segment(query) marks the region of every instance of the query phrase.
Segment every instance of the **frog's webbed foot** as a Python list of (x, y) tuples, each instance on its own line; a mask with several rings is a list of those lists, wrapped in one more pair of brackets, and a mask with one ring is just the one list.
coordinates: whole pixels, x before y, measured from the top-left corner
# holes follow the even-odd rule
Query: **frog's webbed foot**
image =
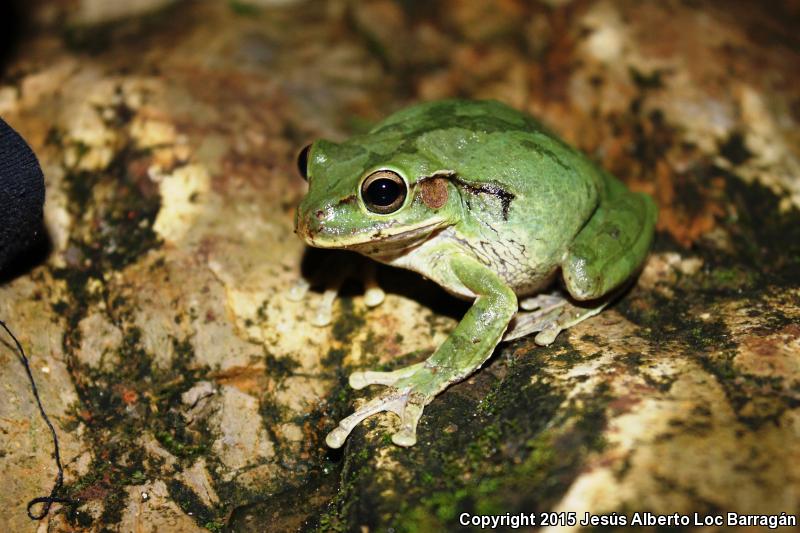
[(566, 303), (566, 299), (561, 296), (557, 290), (549, 294), (540, 294), (520, 300), (519, 307), (525, 311), (538, 311), (545, 312), (561, 306)]
[[(326, 264), (319, 270), (323, 273), (324, 281), (324, 290), (311, 321), (312, 325), (319, 327), (327, 326), (332, 322), (333, 306), (344, 282), (348, 277), (352, 277), (354, 268), (348, 264), (337, 263), (330, 265)], [(371, 261), (363, 261), (358, 263), (362, 267), (360, 273), (365, 289), (364, 302), (369, 308), (374, 307), (382, 303), (385, 297), (384, 291), (378, 286), (376, 278), (376, 264)], [(286, 295), (289, 300), (297, 302), (304, 300), (313, 284), (301, 276), (289, 290)], [(335, 272), (331, 276), (329, 272)]]
[(607, 305), (608, 300), (598, 304), (594, 301), (589, 307), (576, 305), (569, 300), (555, 293), (551, 293), (528, 298), (520, 302), (520, 306), (523, 310), (514, 316), (503, 338), (504, 341), (510, 341), (533, 333), (537, 333), (534, 340), (538, 345), (545, 346), (551, 344), (561, 331), (597, 314)]
[(434, 381), (432, 372), (426, 368), (423, 362), (392, 372), (357, 371), (350, 375), (350, 385), (354, 388), (359, 389), (371, 384), (389, 385), (388, 389), (378, 397), (368, 402), (349, 416), (340, 421), (338, 426), (327, 435), (326, 442), (330, 448), (340, 448), (352, 430), (365, 419), (380, 412), (392, 412), (401, 418), (401, 429), (392, 436), (392, 440), (396, 445), (408, 447), (416, 443), (416, 428), (425, 406), (435, 397), (436, 392), (432, 392), (430, 385)]

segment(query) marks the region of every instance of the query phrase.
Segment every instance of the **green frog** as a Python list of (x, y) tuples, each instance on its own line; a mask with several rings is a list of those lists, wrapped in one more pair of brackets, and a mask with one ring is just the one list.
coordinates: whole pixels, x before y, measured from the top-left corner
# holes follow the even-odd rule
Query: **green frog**
[[(534, 333), (537, 345), (552, 344), (558, 333), (598, 313), (638, 272), (646, 258), (653, 236), (658, 211), (649, 195), (633, 192), (530, 116), (496, 101), (447, 100), (417, 104), (391, 115), (366, 134), (355, 136), (339, 144), (321, 139), (303, 149), (298, 158), (299, 170), (310, 186), (296, 214), (296, 233), (312, 247), (354, 250), (383, 263), (419, 272), (454, 295), (474, 302), (455, 329), (427, 360), (395, 371), (356, 371), (348, 379), (355, 390), (375, 384), (387, 389), (340, 422), (326, 437), (327, 446), (340, 448), (353, 428), (367, 417), (386, 410), (400, 416), (400, 427), (391, 440), (399, 446), (413, 446), (423, 408), (447, 387), (468, 377), (485, 363), (499, 342)], [(565, 295), (545, 292), (560, 277)]]

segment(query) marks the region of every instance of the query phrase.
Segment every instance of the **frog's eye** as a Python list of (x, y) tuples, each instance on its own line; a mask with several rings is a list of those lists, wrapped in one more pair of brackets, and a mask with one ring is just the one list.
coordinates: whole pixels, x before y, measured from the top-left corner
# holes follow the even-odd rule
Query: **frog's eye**
[(399, 209), (403, 204), (407, 194), (407, 187), (405, 182), (401, 176), (395, 172), (387, 170), (379, 170), (369, 175), (362, 184), (361, 189), (361, 194), (364, 204), (370, 211), (381, 214), (386, 214), (391, 213)]
[(298, 169), (301, 176), (304, 180), (308, 181), (308, 158), (311, 147), (311, 143), (302, 149), (298, 155), (297, 162)]

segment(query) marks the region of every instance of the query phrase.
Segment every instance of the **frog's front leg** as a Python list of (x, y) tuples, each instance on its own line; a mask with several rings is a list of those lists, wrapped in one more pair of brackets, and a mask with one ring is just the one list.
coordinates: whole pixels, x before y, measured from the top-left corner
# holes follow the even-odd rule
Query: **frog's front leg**
[(460, 255), (449, 260), (449, 266), (457, 279), (477, 296), (475, 302), (449, 337), (426, 361), (394, 372), (355, 372), (351, 378), (351, 385), (359, 388), (372, 384), (389, 385), (386, 391), (340, 422), (336, 428), (327, 435), (326, 442), (332, 449), (342, 446), (352, 429), (366, 418), (382, 411), (391, 411), (401, 418), (401, 429), (392, 436), (392, 441), (399, 446), (412, 446), (416, 441), (416, 427), (425, 406), (449, 385), (462, 380), (476, 370), (487, 360), (498, 343), (517, 309), (517, 300), (513, 291), (492, 271), (474, 259)]

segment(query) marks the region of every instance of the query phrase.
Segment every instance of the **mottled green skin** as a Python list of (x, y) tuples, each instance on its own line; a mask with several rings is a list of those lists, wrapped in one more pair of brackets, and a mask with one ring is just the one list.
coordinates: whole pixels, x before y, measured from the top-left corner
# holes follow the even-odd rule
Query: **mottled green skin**
[[(350, 383), (359, 388), (373, 383), (390, 385), (389, 391), (345, 421), (328, 438), (329, 445), (340, 445), (351, 426), (378, 410), (392, 410), (403, 418), (403, 426), (394, 439), (397, 444), (413, 445), (416, 424), (423, 407), (442, 389), (477, 369), (491, 353), (517, 311), (517, 297), (533, 294), (547, 286), (561, 268), (566, 289), (575, 300), (595, 300), (607, 295), (635, 273), (645, 258), (652, 238), (656, 209), (650, 197), (632, 192), (532, 118), (498, 102), (453, 100), (420, 104), (393, 114), (368, 133), (339, 144), (321, 140), (312, 144), (308, 165), (309, 190), (297, 212), (297, 231), (311, 246), (354, 249), (384, 262), (419, 272), (458, 296), (477, 299), (451, 336), (425, 363), (393, 373), (355, 373)], [(367, 210), (359, 193), (363, 178), (381, 168), (399, 173), (407, 181), (409, 193), (403, 206), (392, 214), (377, 214)], [(446, 185), (446, 202), (433, 206), (423, 200), (422, 189), (436, 178)], [(575, 314), (555, 317), (546, 344), (560, 331), (591, 314)]]

